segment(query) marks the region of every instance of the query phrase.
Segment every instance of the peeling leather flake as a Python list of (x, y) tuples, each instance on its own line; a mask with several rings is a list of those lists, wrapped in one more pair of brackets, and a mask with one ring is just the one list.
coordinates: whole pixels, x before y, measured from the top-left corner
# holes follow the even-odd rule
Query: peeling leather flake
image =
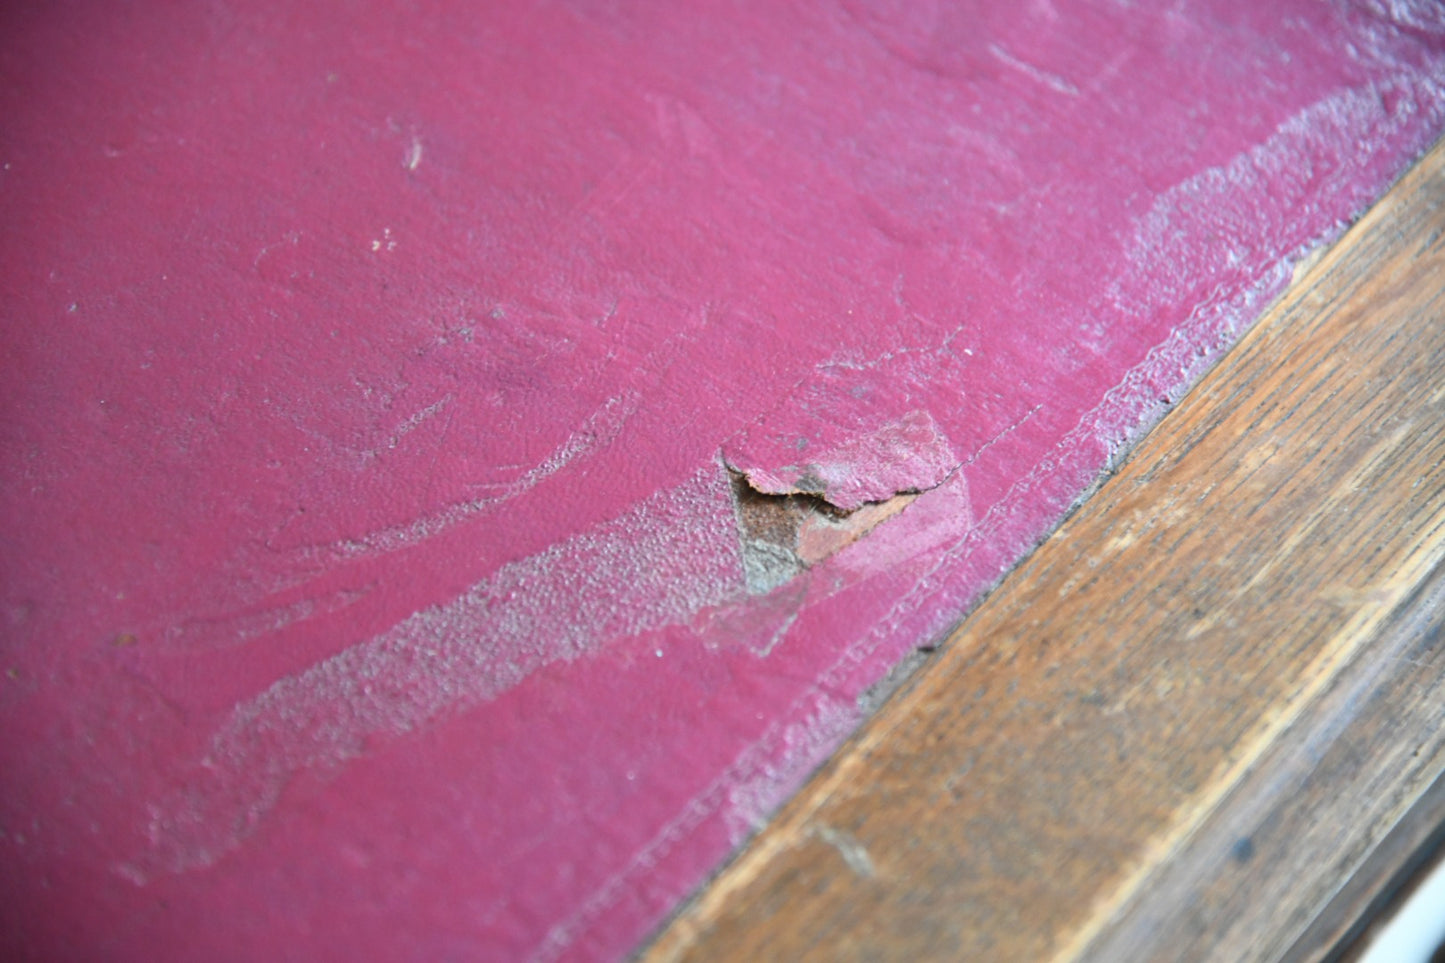
[(956, 385), (962, 366), (946, 349), (888, 356), (865, 365), (822, 364), (782, 404), (724, 446), (723, 459), (759, 492), (775, 495), (811, 494), (846, 512), (902, 494), (915, 494), (936, 487), (962, 464), (942, 428), (929, 411), (914, 406), (921, 397), (954, 411), (963, 411), (968, 401)]
[[(1436, 3), (1203, 0), (1157, 8), (1078, 0), (1041, 4), (555, 3), (221, 3), (190, 7), (91, 4), (16, 15), (0, 39), (8, 110), (0, 152), (0, 287), (6, 295), (0, 494), (8, 551), (0, 592), (0, 772), (0, 956), (11, 958), (614, 959), (627, 953), (853, 729), (899, 659), (932, 644), (1240, 334), (1287, 280), (1294, 257), (1337, 236), (1445, 125), (1445, 22)], [(837, 839), (845, 863), (865, 875), (876, 858)]]
[(928, 412), (914, 410), (867, 434), (860, 434), (827, 443), (814, 442), (797, 453), (804, 456), (789, 464), (766, 469), (748, 456), (730, 455), (730, 465), (744, 475), (751, 487), (763, 493), (775, 495), (813, 495), (846, 512), (902, 494), (916, 494), (937, 486), (961, 464)]

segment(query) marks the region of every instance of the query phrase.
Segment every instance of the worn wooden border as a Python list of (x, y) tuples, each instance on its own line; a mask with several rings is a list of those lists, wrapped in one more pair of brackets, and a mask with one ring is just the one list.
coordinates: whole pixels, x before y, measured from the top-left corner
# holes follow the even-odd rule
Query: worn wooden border
[(1125, 465), (966, 621), (935, 659), (868, 723), (709, 887), (643, 952), (646, 960), (755, 959), (1223, 960), (1316, 958), (1309, 941), (1329, 929), (1328, 911), (1445, 767), (1445, 241), (1445, 147), (1437, 146), (1267, 313), (1252, 331), (1139, 446)]
[(1284, 963), (1340, 963), (1359, 959), (1373, 938), (1404, 904), (1445, 854), (1445, 775), (1441, 775), (1431, 785), (1348, 878), (1344, 879), (1331, 900), (1326, 904), (1283, 958)]

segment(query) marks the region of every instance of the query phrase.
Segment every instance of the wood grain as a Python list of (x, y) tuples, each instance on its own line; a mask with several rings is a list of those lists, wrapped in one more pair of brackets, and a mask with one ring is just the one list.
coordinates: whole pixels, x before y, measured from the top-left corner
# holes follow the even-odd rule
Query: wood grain
[(1441, 653), (1445, 573), (1445, 149), (1437, 146), (1270, 310), (1248, 336), (1135, 451), (1127, 463), (969, 618), (945, 647), (809, 784), (643, 954), (650, 961), (724, 959), (1275, 959), (1287, 954), (1445, 766), (1445, 654)]
[(1373, 937), (1426, 878), (1445, 852), (1445, 775), (1441, 775), (1379, 843), (1364, 863), (1354, 870), (1283, 958), (1284, 963), (1313, 963), (1358, 960)]

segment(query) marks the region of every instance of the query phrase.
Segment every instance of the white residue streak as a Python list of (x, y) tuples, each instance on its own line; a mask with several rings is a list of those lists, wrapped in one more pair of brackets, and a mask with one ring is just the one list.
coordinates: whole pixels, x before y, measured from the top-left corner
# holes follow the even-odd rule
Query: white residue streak
[(866, 848), (851, 834), (825, 826), (820, 826), (816, 831), (817, 835), (835, 849), (851, 869), (860, 877), (871, 878), (876, 875), (876, 869)]
[[(1183, 301), (1200, 277), (1227, 277), (1246, 266), (1271, 260), (1274, 232), (1259, 230), (1260, 209), (1240, 203), (1239, 198), (1270, 197), (1273, 211), (1298, 211), (1304, 207), (1357, 207), (1369, 198), (1352, 196), (1360, 191), (1356, 166), (1328, 160), (1339, 156), (1343, 145), (1349, 148), (1381, 142), (1410, 120), (1418, 108), (1417, 77), (1403, 76), (1394, 81), (1337, 91), (1285, 121), (1270, 138), (1221, 165), (1202, 171), (1160, 195), (1138, 224), (1128, 250), (1129, 274), (1116, 285), (1113, 299), (1119, 311), (1134, 314)], [(1147, 304), (1130, 304), (1121, 293), (1144, 288), (1152, 293)], [(1396, 103), (1392, 115), (1381, 108), (1388, 98)], [(1215, 240), (1207, 250), (1198, 243), (1201, 236)], [(1152, 281), (1148, 286), (1137, 283), (1141, 273)]]
[(363, 598), (370, 589), (345, 589), (326, 595), (306, 598), (294, 603), (252, 611), (214, 616), (200, 616), (188, 618), (162, 631), (162, 635), (171, 646), (227, 648), (245, 644), (257, 638), (281, 631), (294, 624), (342, 610)]
[(400, 423), (393, 432), (379, 448), (367, 450), (362, 453), (364, 460), (371, 460), (380, 457), (381, 452), (395, 449), (402, 440), (426, 421), (443, 411), (452, 402), (454, 395), (448, 394), (432, 404), (419, 410)]
[[(1289, 264), (1278, 259), (1279, 231), (1260, 231), (1259, 219), (1314, 207), (1356, 211), (1370, 200), (1359, 183), (1357, 167), (1340, 159), (1396, 136), (1423, 109), (1440, 118), (1440, 92), (1429, 78), (1403, 73), (1391, 80), (1335, 91), (1288, 119), (1266, 140), (1222, 165), (1198, 173), (1162, 194), (1138, 222), (1127, 249), (1128, 267), (1111, 289), (1112, 312), (1125, 317), (1146, 316), (1180, 303), (1198, 303), (1188, 322), (1177, 327), (1081, 421), (1079, 427), (1116, 453), (1158, 415), (1157, 398), (1180, 394), (1256, 316), (1268, 297), (1290, 277)], [(1266, 273), (1234, 295), (1227, 279), (1264, 267)], [(1193, 288), (1200, 277), (1220, 279), (1219, 285), (1201, 301)], [(1270, 197), (1269, 210), (1239, 205), (1238, 197)], [(1196, 241), (1203, 236), (1214, 240), (1206, 251)], [(1323, 239), (1304, 238), (1306, 248)], [(1095, 333), (1107, 337), (1101, 325)]]
[(996, 43), (990, 43), (987, 48), (992, 55), (1006, 65), (1021, 72), (1058, 93), (1077, 98), (1080, 92), (1076, 86), (1063, 78), (1018, 58)]
[[(493, 509), (527, 492), (544, 480), (580, 458), (610, 444), (618, 437), (624, 424), (637, 409), (640, 397), (636, 392), (628, 392), (604, 403), (539, 463), (510, 481), (492, 486), (492, 492), (482, 497), (451, 504), (408, 523), (370, 532), (318, 549), (342, 557), (358, 557), (397, 550), (421, 542), (479, 514)], [(414, 416), (419, 420), (441, 410), (438, 404)]]
[(502, 568), (452, 601), (418, 612), (376, 636), (275, 684), (235, 709), (210, 746), (186, 789), (152, 807), (153, 851), (145, 866), (175, 871), (207, 865), (248, 835), (291, 777), (304, 770), (326, 770), (360, 754), (371, 739), (402, 736), (446, 716), (491, 700), (549, 663), (579, 657), (614, 639), (685, 621), (700, 610), (744, 595), (728, 482), (711, 463), (679, 487), (648, 497), (622, 516)]

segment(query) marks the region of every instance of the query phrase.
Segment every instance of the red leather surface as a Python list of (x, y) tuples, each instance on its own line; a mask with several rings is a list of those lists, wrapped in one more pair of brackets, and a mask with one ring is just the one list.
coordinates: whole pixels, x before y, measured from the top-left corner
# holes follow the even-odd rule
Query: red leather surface
[[(610, 959), (629, 951), (858, 722), (858, 698), (910, 649), (935, 641), (1278, 292), (1299, 252), (1338, 233), (1438, 134), (1445, 119), (1445, 20), (1435, 3), (956, 3), (217, 3), (46, 4), (5, 12), (0, 36), (0, 249), (4, 635), (0, 658), (0, 944), (12, 959)], [(759, 554), (738, 529), (729, 466), (766, 492), (817, 491), (842, 509), (923, 489), (908, 507), (810, 568)]]

